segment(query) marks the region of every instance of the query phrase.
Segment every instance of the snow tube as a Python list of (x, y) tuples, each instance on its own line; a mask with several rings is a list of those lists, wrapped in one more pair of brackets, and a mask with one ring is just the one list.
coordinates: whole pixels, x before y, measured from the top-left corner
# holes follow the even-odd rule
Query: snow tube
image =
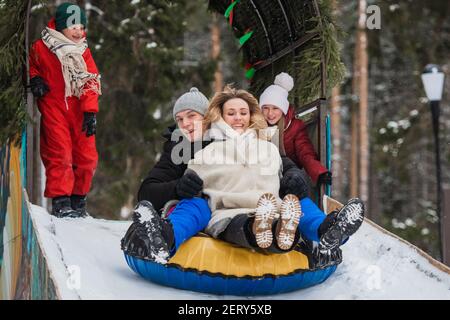
[(296, 249), (284, 254), (265, 254), (238, 247), (223, 241), (204, 236), (195, 236), (183, 244), (172, 258), (165, 265), (131, 256), (125, 253), (126, 260), (131, 269), (146, 279), (159, 284), (180, 289), (223, 295), (249, 296), (258, 295), (268, 295), (292, 291), (313, 286), (323, 282), (335, 271), (340, 260), (322, 267), (309, 267), (313, 264), (310, 257)]

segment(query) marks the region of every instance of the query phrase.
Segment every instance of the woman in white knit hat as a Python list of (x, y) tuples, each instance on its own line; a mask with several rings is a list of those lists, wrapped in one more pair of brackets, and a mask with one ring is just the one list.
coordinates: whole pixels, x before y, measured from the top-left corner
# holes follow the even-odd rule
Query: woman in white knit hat
[[(280, 152), (285, 152), (287, 156), (295, 162), (299, 168), (304, 168), (314, 183), (324, 183), (331, 184), (331, 174), (317, 159), (317, 155), (307, 133), (306, 127), (303, 121), (295, 118), (295, 107), (289, 104), (288, 95), (293, 88), (294, 84), (293, 78), (288, 73), (280, 73), (276, 77), (273, 85), (268, 86), (261, 95), (259, 103), (268, 126), (277, 126), (283, 128), (283, 138), (280, 147)], [(364, 205), (358, 198), (350, 199), (341, 210), (325, 215), (309, 197), (304, 197), (299, 200), (304, 214), (300, 228), (302, 236), (309, 240), (319, 242), (319, 247), (325, 250), (338, 246), (345, 242), (353, 233), (357, 231), (364, 218)]]
[(291, 91), (294, 85), (293, 79), (288, 73), (279, 73), (276, 77), (273, 85), (268, 86), (261, 95), (259, 103), (265, 118), (269, 126), (279, 125), (280, 120), (284, 120), (283, 142), (286, 155), (296, 163), (299, 168), (304, 168), (314, 183), (322, 183), (331, 184), (331, 172), (321, 164), (307, 133), (306, 127), (303, 121), (295, 118), (295, 107), (289, 104), (288, 97), (289, 91)]
[[(227, 88), (222, 92), (217, 93), (211, 101), (204, 119), (204, 128), (208, 130), (213, 142), (197, 153), (188, 164), (188, 169), (195, 171), (204, 182), (203, 194), (207, 196), (212, 215), (205, 231), (210, 235), (238, 245), (250, 248), (265, 248), (271, 252), (285, 252), (293, 248), (301, 235), (309, 240), (319, 242), (319, 249), (326, 252), (338, 247), (360, 227), (364, 216), (364, 204), (358, 199), (352, 199), (338, 212), (328, 217), (304, 194), (298, 197), (291, 194), (280, 194), (280, 185), (298, 182), (296, 178), (283, 176), (280, 182), (281, 160), (280, 152), (274, 144), (267, 141), (265, 120), (258, 106), (257, 100), (247, 91)], [(299, 221), (301, 213), (304, 217)]]

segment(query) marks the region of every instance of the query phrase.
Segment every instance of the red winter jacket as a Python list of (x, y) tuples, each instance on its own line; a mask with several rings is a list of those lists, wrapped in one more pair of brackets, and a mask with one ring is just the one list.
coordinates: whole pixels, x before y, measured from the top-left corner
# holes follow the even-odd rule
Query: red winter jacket
[(295, 118), (295, 109), (291, 104), (287, 114), (285, 117), (284, 142), (284, 146), (287, 156), (295, 162), (299, 168), (304, 168), (315, 184), (316, 184), (319, 176), (328, 171), (317, 159), (318, 158), (313, 146), (308, 136), (306, 126), (303, 121)]
[[(61, 105), (65, 106), (65, 84), (61, 68), (61, 63), (55, 54), (51, 52), (41, 39), (33, 43), (30, 52), (30, 78), (37, 76), (42, 77), (50, 90), (47, 94), (38, 100), (38, 104), (43, 104), (47, 106), (56, 105)], [(85, 94), (78, 98), (72, 96), (67, 98), (68, 105), (74, 105), (79, 104), (81, 112), (98, 112), (98, 94), (88, 89)], [(88, 72), (97, 74), (99, 73), (89, 48), (83, 52), (83, 57), (86, 63)], [(55, 19), (53, 17), (46, 26), (55, 30)]]

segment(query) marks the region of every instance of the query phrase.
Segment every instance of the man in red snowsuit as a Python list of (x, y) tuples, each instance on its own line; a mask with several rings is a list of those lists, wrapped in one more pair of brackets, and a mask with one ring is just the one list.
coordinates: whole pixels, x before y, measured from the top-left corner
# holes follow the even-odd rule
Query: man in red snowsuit
[(58, 217), (78, 217), (86, 216), (86, 196), (90, 189), (98, 158), (95, 142), (96, 124), (96, 114), (98, 110), (98, 97), (100, 93), (100, 76), (86, 41), (84, 29), (86, 25), (86, 18), (84, 12), (76, 5), (69, 3), (62, 3), (57, 9), (55, 16), (42, 32), (42, 38), (36, 41), (31, 48), (29, 60), (30, 66), (30, 86), (33, 94), (37, 99), (38, 107), (41, 114), (41, 124), (40, 151), (42, 160), (46, 170), (46, 185), (44, 196), (52, 199), (52, 214)]
[(321, 164), (310, 140), (304, 122), (295, 118), (295, 111), (294, 106), (290, 105), (288, 101), (288, 92), (292, 89), (294, 84), (292, 77), (285, 73), (280, 73), (275, 79), (274, 84), (265, 89), (260, 98), (260, 105), (265, 118), (269, 125), (272, 126), (278, 123), (283, 116), (284, 118), (284, 127), (283, 138), (284, 148), (287, 156), (296, 163), (299, 168), (304, 168), (314, 183), (323, 183), (331, 185), (332, 179), (331, 172)]

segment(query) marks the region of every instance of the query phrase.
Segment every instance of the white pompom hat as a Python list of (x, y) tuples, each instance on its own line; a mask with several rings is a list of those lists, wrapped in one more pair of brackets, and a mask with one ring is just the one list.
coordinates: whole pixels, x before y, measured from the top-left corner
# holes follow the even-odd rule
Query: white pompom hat
[(261, 95), (259, 100), (259, 104), (261, 108), (265, 105), (273, 105), (279, 108), (286, 115), (289, 109), (288, 92), (292, 90), (294, 85), (293, 79), (288, 73), (282, 72), (276, 76), (274, 84), (267, 87)]

